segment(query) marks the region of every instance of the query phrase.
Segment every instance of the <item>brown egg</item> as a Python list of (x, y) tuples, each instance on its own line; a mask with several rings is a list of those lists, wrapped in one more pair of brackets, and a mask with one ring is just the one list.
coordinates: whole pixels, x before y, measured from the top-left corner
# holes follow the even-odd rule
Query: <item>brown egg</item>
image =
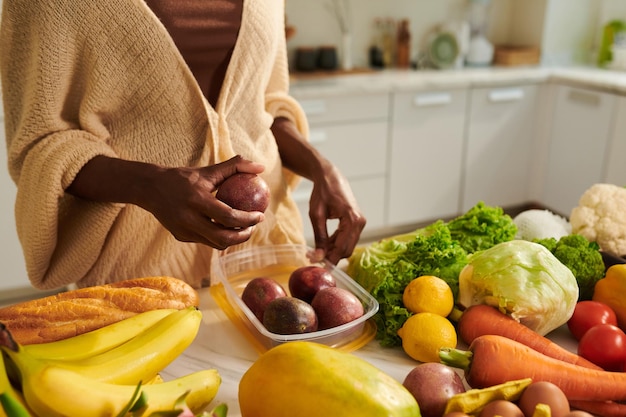
[(567, 398), (560, 388), (554, 384), (546, 381), (539, 381), (530, 384), (524, 391), (520, 397), (518, 404), (525, 416), (532, 416), (537, 404), (541, 403), (549, 406), (551, 410), (551, 417), (563, 417), (570, 412), (570, 406)]
[(594, 417), (593, 415), (587, 412), (580, 410), (576, 410), (574, 411), (570, 411), (570, 412), (565, 414), (564, 417)]
[(480, 413), (479, 417), (524, 417), (524, 415), (520, 408), (514, 403), (509, 401), (503, 400), (496, 400), (489, 403), (484, 407)]

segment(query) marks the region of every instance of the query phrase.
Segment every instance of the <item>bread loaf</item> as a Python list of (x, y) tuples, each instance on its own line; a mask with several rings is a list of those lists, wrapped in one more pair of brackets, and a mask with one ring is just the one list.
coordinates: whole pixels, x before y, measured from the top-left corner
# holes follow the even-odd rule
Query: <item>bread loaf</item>
[(27, 301), (0, 308), (0, 320), (7, 328), (17, 342), (23, 345), (49, 342), (79, 335), (119, 321), (145, 311), (164, 308), (171, 309), (183, 309), (190, 306), (198, 306), (199, 300), (196, 290), (180, 279), (160, 276), (131, 279), (115, 283), (72, 290), (41, 298)]

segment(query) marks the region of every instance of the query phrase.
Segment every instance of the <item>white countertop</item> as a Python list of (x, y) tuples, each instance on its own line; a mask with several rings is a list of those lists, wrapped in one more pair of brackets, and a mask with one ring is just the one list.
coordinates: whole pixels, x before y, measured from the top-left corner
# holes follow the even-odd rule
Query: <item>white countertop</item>
[[(222, 384), (212, 405), (226, 403), (229, 408), (228, 417), (241, 417), (237, 396), (239, 382), (242, 376), (259, 355), (249, 342), (234, 326), (212, 298), (207, 287), (200, 291), (200, 308), (203, 313), (203, 322), (197, 336), (192, 345), (169, 366), (162, 372), (162, 376), (167, 380), (201, 369), (214, 368), (218, 370), (222, 378)], [(404, 353), (401, 348), (383, 348), (374, 340), (354, 353), (401, 382), (412, 368), (418, 364)], [(576, 342), (564, 326), (551, 333), (548, 337), (571, 350), (575, 350)], [(458, 347), (465, 348), (461, 342)]]
[(626, 72), (589, 67), (550, 67), (536, 66), (532, 67), (505, 67), (467, 68), (456, 70), (387, 70), (340, 75), (316, 76), (294, 76), (291, 82), (291, 94), (298, 99), (327, 96), (331, 97), (342, 94), (373, 93), (401, 91), (409, 89), (427, 89), (481, 87), (528, 83), (558, 82), (577, 86), (593, 88), (618, 94), (626, 94)]

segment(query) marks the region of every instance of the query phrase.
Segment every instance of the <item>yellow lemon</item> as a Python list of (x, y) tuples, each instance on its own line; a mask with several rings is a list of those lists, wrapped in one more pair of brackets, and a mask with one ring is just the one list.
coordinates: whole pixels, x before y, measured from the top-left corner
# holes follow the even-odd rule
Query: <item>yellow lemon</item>
[(428, 312), (413, 314), (403, 325), (398, 331), (398, 334), (402, 340), (402, 346), (405, 353), (414, 359), (423, 362), (440, 362), (439, 355), (440, 348), (455, 348), (457, 345), (457, 337), (456, 330), (452, 323), (446, 318), (440, 315)]
[(407, 285), (404, 291), (402, 300), (405, 307), (412, 313), (430, 312), (445, 317), (449, 315), (454, 306), (454, 299), (452, 291), (449, 285), (442, 279), (438, 277), (429, 275), (425, 275), (414, 279)]

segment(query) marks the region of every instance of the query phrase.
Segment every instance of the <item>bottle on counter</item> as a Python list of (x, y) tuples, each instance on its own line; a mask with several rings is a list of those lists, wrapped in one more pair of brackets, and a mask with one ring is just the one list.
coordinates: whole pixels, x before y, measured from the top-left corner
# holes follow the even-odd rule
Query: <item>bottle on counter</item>
[(383, 63), (385, 68), (391, 68), (394, 63), (395, 42), (394, 41), (395, 37), (394, 35), (395, 27), (395, 23), (393, 19), (389, 18), (384, 21), (383, 30)]
[(397, 55), (396, 64), (398, 68), (410, 68), (411, 35), (409, 25), (409, 19), (404, 19), (399, 22), (397, 33), (397, 38), (396, 53)]
[(369, 49), (369, 63), (371, 68), (384, 68), (383, 55), (383, 24), (382, 19), (378, 18), (374, 20), (374, 34), (371, 45)]

